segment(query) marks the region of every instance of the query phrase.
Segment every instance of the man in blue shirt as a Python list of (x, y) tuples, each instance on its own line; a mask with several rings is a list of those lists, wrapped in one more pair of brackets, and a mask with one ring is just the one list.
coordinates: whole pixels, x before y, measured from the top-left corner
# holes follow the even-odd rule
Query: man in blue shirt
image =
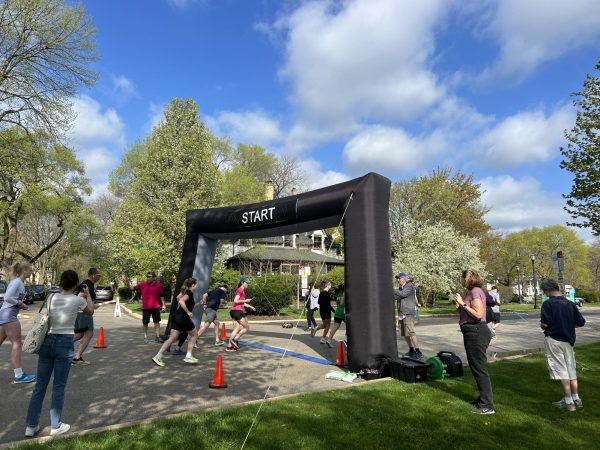
[(217, 318), (217, 311), (220, 306), (222, 300), (225, 298), (229, 288), (225, 285), (221, 285), (209, 293), (206, 300), (205, 315), (205, 320), (198, 332), (198, 337), (200, 337), (209, 327), (214, 322), (215, 340), (215, 346), (224, 345), (226, 342), (219, 339), (219, 322)]
[(553, 402), (553, 406), (571, 411), (584, 407), (578, 393), (575, 356), (573, 348), (576, 339), (575, 328), (585, 325), (585, 320), (573, 302), (561, 295), (558, 284), (554, 279), (544, 279), (540, 284), (540, 288), (549, 298), (543, 303), (541, 313), (541, 327), (544, 331), (545, 339), (546, 358), (551, 379), (560, 380), (564, 396), (560, 401)]

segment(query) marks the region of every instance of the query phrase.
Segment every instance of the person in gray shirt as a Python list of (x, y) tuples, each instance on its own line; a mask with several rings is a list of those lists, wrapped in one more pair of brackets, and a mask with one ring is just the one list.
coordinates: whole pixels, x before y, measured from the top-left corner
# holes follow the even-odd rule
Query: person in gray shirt
[(413, 358), (422, 359), (423, 355), (418, 346), (418, 342), (415, 329), (415, 318), (417, 302), (416, 295), (416, 290), (412, 281), (408, 280), (408, 276), (405, 273), (401, 272), (394, 276), (398, 284), (398, 289), (394, 289), (394, 299), (398, 305), (398, 317), (400, 322), (401, 334), (405, 339), (409, 347), (409, 351), (402, 356)]

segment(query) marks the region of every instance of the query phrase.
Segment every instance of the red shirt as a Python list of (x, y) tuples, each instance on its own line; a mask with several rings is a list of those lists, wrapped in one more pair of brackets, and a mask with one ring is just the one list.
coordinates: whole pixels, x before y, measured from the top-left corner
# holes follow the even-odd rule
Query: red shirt
[(138, 284), (133, 289), (141, 293), (142, 299), (142, 309), (153, 309), (161, 307), (160, 297), (163, 297), (163, 288), (160, 282), (156, 281), (151, 284), (145, 281)]
[[(246, 300), (244, 288), (243, 287), (239, 287), (235, 292), (235, 296), (239, 296), (239, 300)], [(243, 312), (244, 308), (243, 303), (234, 303), (232, 307), (230, 308), (233, 310), (242, 310)]]

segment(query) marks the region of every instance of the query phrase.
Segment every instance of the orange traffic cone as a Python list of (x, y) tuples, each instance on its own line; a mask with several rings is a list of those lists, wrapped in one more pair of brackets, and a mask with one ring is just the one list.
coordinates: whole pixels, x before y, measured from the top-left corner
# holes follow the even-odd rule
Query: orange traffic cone
[(226, 328), (225, 323), (223, 323), (221, 329), (219, 339), (222, 341), (226, 341), (227, 339)]
[(345, 366), (344, 353), (344, 349), (343, 342), (339, 340), (335, 365), (340, 366)]
[(94, 348), (106, 348), (104, 336), (104, 331), (103, 327), (100, 327), (100, 329), (96, 344), (95, 343)]
[(227, 388), (227, 384), (224, 382), (224, 378), (222, 360), (222, 356), (218, 355), (214, 374), (212, 382), (209, 385), (210, 388)]

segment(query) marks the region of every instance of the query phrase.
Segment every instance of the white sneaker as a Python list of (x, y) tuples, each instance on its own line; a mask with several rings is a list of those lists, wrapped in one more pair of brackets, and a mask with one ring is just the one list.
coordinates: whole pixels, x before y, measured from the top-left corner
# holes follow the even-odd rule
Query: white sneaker
[(62, 434), (68, 432), (70, 429), (70, 425), (62, 422), (58, 428), (52, 428), (50, 432), (50, 435), (53, 436)]
[(319, 342), (322, 344), (323, 344), (327, 343), (327, 339), (325, 338), (321, 338)]
[(334, 348), (334, 345), (330, 339), (328, 339), (327, 338), (326, 343), (329, 348)]
[(38, 424), (37, 426), (33, 427), (26, 427), (25, 434), (26, 437), (32, 437), (36, 435), (40, 430), (40, 425)]
[(222, 340), (217, 340), (219, 341), (215, 341), (215, 346), (222, 346), (226, 344), (226, 341)]

